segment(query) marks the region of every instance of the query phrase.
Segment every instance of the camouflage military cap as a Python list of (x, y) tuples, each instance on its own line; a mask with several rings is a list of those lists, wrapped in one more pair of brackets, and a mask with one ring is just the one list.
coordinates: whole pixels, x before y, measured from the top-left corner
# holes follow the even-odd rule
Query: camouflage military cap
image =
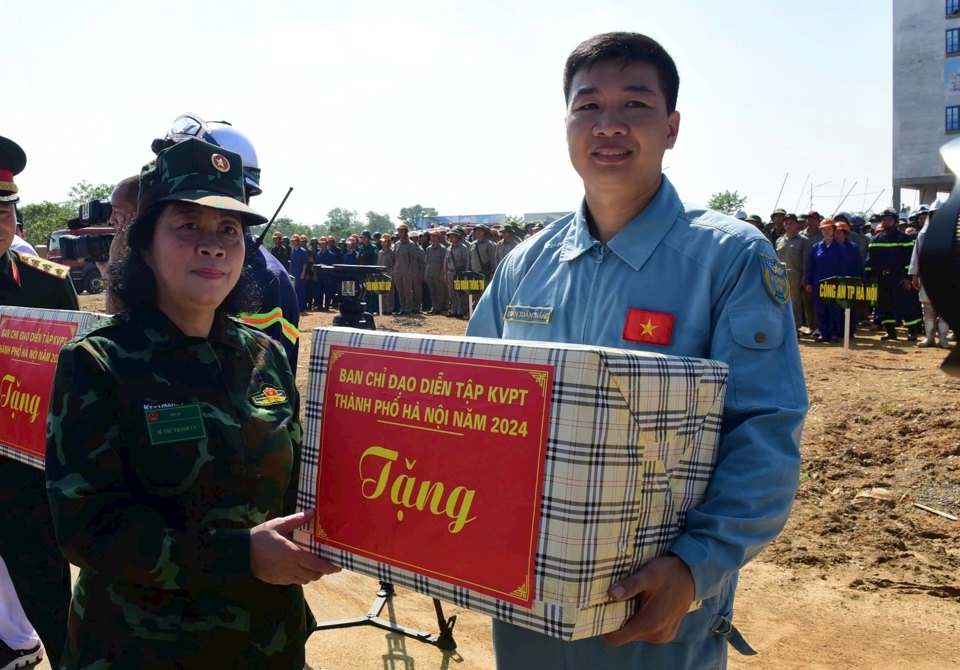
[(160, 152), (152, 163), (148, 164), (141, 170), (138, 214), (142, 214), (157, 203), (171, 201), (191, 202), (199, 205), (239, 213), (244, 225), (256, 225), (267, 222), (267, 218), (261, 215), (247, 205), (244, 198), (244, 181), (241, 156), (223, 148), (192, 138), (180, 142)]
[(26, 164), (26, 155), (22, 148), (15, 142), (5, 137), (0, 136), (0, 203), (14, 203), (19, 202), (18, 189), (14, 182), (13, 177), (21, 172)]

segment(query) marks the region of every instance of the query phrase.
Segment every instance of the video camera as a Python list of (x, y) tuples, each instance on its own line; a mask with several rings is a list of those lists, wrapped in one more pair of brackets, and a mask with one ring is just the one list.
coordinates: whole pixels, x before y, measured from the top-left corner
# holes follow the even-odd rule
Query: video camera
[[(59, 240), (62, 259), (72, 261), (83, 260), (95, 262), (104, 262), (108, 260), (109, 252), (115, 233), (99, 233), (101, 234), (62, 235)], [(80, 205), (77, 217), (68, 221), (66, 226), (71, 230), (79, 230), (93, 226), (102, 225), (111, 225), (110, 221), (113, 210), (109, 200), (96, 199)]]
[(332, 275), (332, 279), (340, 284), (340, 313), (334, 316), (333, 325), (372, 330), (376, 330), (375, 322), (372, 314), (366, 311), (366, 303), (362, 301), (366, 291), (366, 282), (371, 278), (382, 273), (387, 269), (383, 266), (366, 266), (346, 264), (336, 264), (330, 265), (314, 264), (314, 271)]
[[(956, 334), (960, 328), (960, 253), (960, 139), (956, 139), (941, 147), (941, 155), (948, 167), (959, 177), (948, 200), (935, 214), (925, 234), (925, 239), (919, 250), (920, 277), (927, 294), (939, 314)], [(942, 369), (949, 374), (960, 376), (960, 345), (956, 345), (943, 363)]]

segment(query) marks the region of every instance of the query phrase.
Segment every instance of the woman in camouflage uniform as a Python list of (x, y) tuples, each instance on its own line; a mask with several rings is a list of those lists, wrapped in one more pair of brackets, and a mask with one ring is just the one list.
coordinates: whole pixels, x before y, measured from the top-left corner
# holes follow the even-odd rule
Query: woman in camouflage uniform
[(164, 151), (142, 172), (138, 217), (128, 230), (130, 251), (110, 270), (114, 289), (127, 309), (68, 345), (60, 353), (51, 401), (46, 462), (49, 495), (60, 545), (67, 558), (81, 568), (72, 601), (62, 668), (303, 668), (304, 645), (314, 623), (300, 586), (337, 569), (285, 538), (312, 515), (295, 513), (301, 441), (298, 392), (283, 349), (268, 337), (226, 315), (242, 310), (255, 293), (242, 273), (244, 255), (243, 226), (266, 221), (244, 203), (240, 156), (197, 140), (186, 140)]

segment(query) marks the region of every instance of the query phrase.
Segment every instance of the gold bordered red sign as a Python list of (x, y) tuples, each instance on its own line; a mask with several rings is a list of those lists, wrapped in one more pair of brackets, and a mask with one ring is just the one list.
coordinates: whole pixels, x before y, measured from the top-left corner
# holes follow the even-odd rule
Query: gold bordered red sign
[[(539, 530), (541, 493), (553, 374), (551, 366), (331, 346), (323, 398), (314, 535), (319, 542), (524, 606), (532, 604), (534, 564)], [(490, 551), (496, 550), (497, 560), (490, 560)]]
[(0, 443), (29, 455), (43, 459), (45, 453), (47, 416), (51, 386), (60, 350), (64, 344), (76, 335), (79, 325), (75, 323), (3, 314), (0, 318), (0, 417)]

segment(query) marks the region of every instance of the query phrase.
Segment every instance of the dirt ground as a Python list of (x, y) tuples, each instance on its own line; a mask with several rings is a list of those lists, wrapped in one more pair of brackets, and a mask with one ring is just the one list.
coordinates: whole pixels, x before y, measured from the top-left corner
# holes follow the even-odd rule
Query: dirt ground
[[(960, 523), (914, 506), (918, 504), (960, 517), (960, 380), (938, 370), (945, 353), (941, 348), (921, 349), (902, 339), (894, 343), (881, 343), (877, 332), (862, 332), (846, 357), (840, 346), (800, 341), (811, 406), (802, 437), (803, 473), (793, 513), (783, 534), (742, 572), (736, 612), (737, 625), (759, 654), (749, 658), (731, 652), (730, 667), (735, 670), (836, 670), (848, 668), (932, 670), (960, 667)], [(458, 617), (454, 633), (458, 649), (450, 652), (370, 626), (315, 632), (308, 644), (309, 666), (315, 670), (361, 670), (494, 669), (487, 618), (444, 604), (444, 615)], [(375, 596), (377, 581), (345, 571), (307, 587), (308, 598), (318, 618), (325, 621), (365, 616)], [(438, 620), (430, 599), (400, 588), (381, 616), (405, 626), (436, 633)], [(462, 335), (466, 322), (435, 316), (377, 317), (378, 329), (402, 332)], [(301, 321), (301, 352), (309, 351), (313, 328), (330, 324), (333, 314), (310, 312)], [(83, 309), (101, 310), (103, 298), (83, 295)], [(308, 356), (302, 353), (298, 381), (306, 390)]]

